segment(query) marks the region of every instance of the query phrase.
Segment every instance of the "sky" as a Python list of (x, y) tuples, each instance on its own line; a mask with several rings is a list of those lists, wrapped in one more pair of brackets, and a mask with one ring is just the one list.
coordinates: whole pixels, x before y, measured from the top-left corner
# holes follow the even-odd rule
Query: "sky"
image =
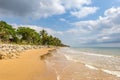
[(120, 47), (120, 0), (0, 0), (0, 20), (3, 20), (12, 25), (16, 28), (20, 26), (29, 27), (34, 29), (39, 32), (40, 30), (45, 29), (49, 34), (57, 37), (61, 39), (63, 43), (71, 46), (78, 47), (82, 47), (80, 46), (86, 47), (84, 46), (93, 47), (97, 46), (102, 47)]

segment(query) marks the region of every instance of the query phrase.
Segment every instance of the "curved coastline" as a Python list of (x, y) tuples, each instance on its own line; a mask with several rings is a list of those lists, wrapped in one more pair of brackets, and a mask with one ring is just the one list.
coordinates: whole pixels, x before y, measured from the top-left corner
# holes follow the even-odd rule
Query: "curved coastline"
[(19, 54), (21, 55), (17, 58), (9, 59), (4, 59), (0, 60), (0, 80), (56, 80), (56, 76), (54, 72), (53, 71), (48, 69), (46, 65), (45, 61), (40, 59), (40, 56), (42, 56), (49, 53), (50, 50), (54, 50), (56, 48), (46, 48), (44, 47), (39, 49), (37, 48), (34, 49), (34, 48), (22, 51)]

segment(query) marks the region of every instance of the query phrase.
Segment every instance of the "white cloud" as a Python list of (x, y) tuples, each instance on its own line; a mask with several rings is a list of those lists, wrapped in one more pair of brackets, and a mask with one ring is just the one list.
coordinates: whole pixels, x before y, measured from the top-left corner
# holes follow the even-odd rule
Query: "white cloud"
[(80, 27), (77, 27), (70, 29), (65, 32), (75, 34), (83, 33), (81, 34), (85, 33), (83, 34), (87, 33), (91, 32), (87, 30)]
[(61, 5), (60, 0), (36, 0), (32, 1), (28, 0), (12, 0), (8, 1), (2, 0), (0, 2), (0, 15), (3, 16), (8, 16), (6, 17), (11, 16), (30, 17), (39, 17), (37, 18), (52, 16), (52, 15), (56, 15), (65, 13), (65, 9), (64, 6)]
[(82, 18), (94, 13), (97, 13), (95, 12), (99, 9), (96, 7), (83, 7), (78, 10), (76, 11), (71, 11), (71, 14), (76, 17), (78, 18)]
[(22, 27), (27, 27), (31, 28), (35, 30), (39, 33), (40, 31), (44, 29), (45, 30), (51, 35), (55, 36), (58, 35), (62, 35), (64, 33), (60, 31), (56, 31), (54, 30), (49, 28), (45, 28), (40, 26), (32, 25), (21, 25), (13, 24), (11, 25), (15, 28)]
[(75, 9), (73, 8), (77, 9), (76, 8), (78, 9), (82, 7), (84, 5), (90, 5), (92, 3), (91, 0), (60, 0), (63, 5), (64, 5), (66, 9)]
[(94, 21), (95, 20), (90, 20), (88, 21), (82, 21), (73, 23), (74, 26), (79, 27), (88, 31), (88, 30), (91, 31), (97, 27), (99, 21), (98, 20)]
[(120, 14), (120, 7), (114, 8), (116, 7), (113, 7), (105, 11), (104, 15), (108, 17), (113, 17), (119, 14)]
[(58, 20), (65, 22), (66, 20), (67, 19), (61, 18)]
[(70, 10), (71, 10), (70, 13), (71, 15), (77, 17), (78, 18), (82, 18), (87, 16), (91, 14), (93, 14), (99, 9), (96, 7), (88, 7), (84, 5), (88, 5), (92, 4), (92, 1), (90, 0), (61, 0), (65, 8), (65, 9)]
[[(74, 40), (75, 38), (78, 43), (79, 44), (93, 44), (100, 43), (98, 44), (105, 43), (120, 43), (120, 35), (119, 37), (120, 33), (120, 7), (113, 7), (105, 11), (104, 16), (100, 16), (97, 20), (95, 20), (81, 21), (72, 23), (72, 25), (76, 26), (75, 27), (67, 31), (70, 33), (74, 33), (74, 35), (75, 37), (74, 36)], [(78, 36), (75, 36), (76, 34)]]
[(104, 36), (95, 40), (98, 42), (104, 42), (110, 40), (111, 38), (107, 36)]
[[(105, 11), (103, 16), (98, 16), (100, 17), (96, 20), (78, 21), (71, 24), (76, 27), (70, 29), (66, 31), (56, 31), (52, 29), (33, 25), (13, 25), (17, 27), (20, 26), (24, 26), (32, 28), (39, 32), (40, 30), (45, 29), (49, 34), (60, 37), (64, 42), (72, 45), (77, 43), (79, 46), (79, 44), (96, 43), (103, 43), (116, 42), (120, 42), (120, 36), (119, 38), (120, 32), (120, 7), (113, 7)], [(28, 17), (35, 17), (39, 18), (44, 17), (48, 17), (54, 15), (58, 15), (66, 13), (66, 12), (71, 13), (72, 16), (76, 16), (78, 18), (82, 18), (95, 13), (99, 8), (94, 6), (94, 7), (91, 6), (92, 2), (91, 0), (31, 0), (33, 1), (27, 0), (10, 0), (8, 1), (4, 0), (0, 0), (0, 16), (3, 17), (13, 16)], [(60, 18), (60, 21), (67, 21), (66, 19), (62, 18)]]
[[(82, 17), (88, 16), (87, 15), (95, 13), (96, 9), (96, 7), (91, 7), (87, 8), (86, 5), (88, 5), (92, 4), (91, 0), (32, 0), (34, 1), (26, 0), (10, 0), (8, 1), (4, 0), (0, 0), (0, 16), (2, 16), (6, 17), (11, 16), (16, 17), (14, 16), (25, 17), (30, 17), (35, 18), (48, 17), (54, 15), (58, 15), (66, 13), (68, 11), (72, 12), (73, 15), (75, 15), (79, 14), (79, 18), (80, 17), (80, 13), (84, 13), (86, 14)], [(89, 12), (85, 13), (87, 9), (91, 10)], [(76, 9), (80, 11), (76, 12), (76, 10), (74, 13), (74, 9), (75, 11)]]
[(44, 17), (52, 16), (50, 15), (55, 15), (58, 14), (56, 15), (61, 14), (65, 13), (65, 9), (63, 5), (61, 5), (60, 0), (40, 0), (40, 5), (36, 15), (39, 17), (40, 16), (41, 17), (45, 16)]
[(120, 33), (120, 24), (118, 27), (117, 25), (110, 28), (104, 29), (102, 31), (102, 35), (109, 35), (113, 34)]
[[(99, 17), (99, 18), (95, 20), (81, 21), (72, 23), (73, 26), (76, 26), (68, 30), (64, 31), (56, 31), (52, 29), (33, 25), (16, 25), (19, 26), (24, 26), (32, 28), (38, 31), (38, 32), (43, 29), (47, 30), (48, 33), (55, 36), (59, 37), (64, 43), (72, 45), (91, 45), (89, 44), (93, 45), (98, 44), (104, 45), (102, 44), (108, 44), (108, 42), (111, 46), (114, 43), (116, 46), (116, 43), (120, 43), (120, 21), (119, 23), (120, 15), (120, 7), (114, 8), (116, 7), (113, 7), (105, 11), (104, 15)], [(62, 18), (60, 19), (64, 21), (64, 18)]]

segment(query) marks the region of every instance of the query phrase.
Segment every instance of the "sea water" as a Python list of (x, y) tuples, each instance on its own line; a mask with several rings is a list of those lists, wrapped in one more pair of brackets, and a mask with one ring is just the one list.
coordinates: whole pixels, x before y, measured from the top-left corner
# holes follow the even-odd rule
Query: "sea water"
[[(58, 49), (56, 53), (54, 53), (52, 57), (47, 59), (47, 62), (51, 68), (53, 68), (57, 75), (57, 80), (81, 80), (79, 79), (74, 79), (77, 77), (71, 77), (75, 75), (75, 76), (79, 75), (78, 76), (82, 73), (79, 73), (79, 64), (74, 64), (75, 62), (79, 62), (85, 64), (85, 66), (91, 69), (98, 70), (100, 70), (109, 74), (115, 75), (116, 77), (120, 77), (120, 48), (117, 48), (113, 47), (115, 48), (109, 47), (111, 48), (105, 47), (99, 47), (95, 48), (62, 48)], [(61, 79), (62, 75), (62, 74), (66, 74), (64, 73), (71, 70), (72, 71), (70, 75), (72, 76), (65, 77)]]

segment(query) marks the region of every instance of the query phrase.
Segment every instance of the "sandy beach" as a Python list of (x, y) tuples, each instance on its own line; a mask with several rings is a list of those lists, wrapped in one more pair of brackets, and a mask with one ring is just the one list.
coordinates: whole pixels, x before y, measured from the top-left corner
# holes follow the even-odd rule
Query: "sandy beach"
[(120, 0), (0, 0), (0, 80), (120, 80)]
[(47, 50), (51, 50), (54, 48), (43, 48), (39, 49), (27, 50), (23, 52), (22, 51), (22, 55), (15, 59), (0, 60), (0, 80), (56, 80), (56, 78), (54, 72), (50, 71), (52, 70), (47, 69), (46, 65), (44, 61), (45, 60), (40, 60), (40, 56), (45, 54), (49, 51)]
[[(67, 49), (69, 48), (60, 48), (62, 49), (58, 49), (55, 54), (51, 57), (49, 57), (46, 59), (48, 62), (48, 64), (49, 68), (50, 68), (56, 72), (57, 76), (57, 80), (120, 80), (119, 73), (111, 72), (107, 70), (105, 71), (102, 70), (104, 69), (96, 67), (86, 63), (81, 60), (77, 60), (76, 58), (81, 59), (85, 57), (81, 55), (83, 54), (78, 53), (78, 54), (73, 50), (71, 48)], [(89, 57), (89, 55), (84, 56), (87, 57)], [(89, 61), (93, 58), (89, 59), (88, 59)], [(104, 58), (103, 55), (102, 58)], [(93, 60), (96, 61), (98, 60)], [(109, 66), (111, 65), (106, 65)], [(75, 57), (76, 55), (77, 57)], [(74, 56), (75, 58), (73, 58)], [(87, 60), (87, 58), (85, 59)], [(93, 59), (95, 59), (94, 57)], [(80, 57), (81, 56), (83, 57)]]
[(45, 61), (45, 60), (41, 59), (42, 58), (40, 57), (45, 55), (45, 57), (48, 56), (50, 50), (54, 50), (56, 48), (43, 48), (39, 49), (36, 49), (26, 50), (21, 53), (19, 54), (21, 54), (18, 58), (10, 59), (4, 59), (0, 60), (0, 80), (73, 80), (71, 79), (80, 80), (120, 80), (120, 78), (116, 77), (116, 76), (109, 74), (106, 73), (100, 70), (97, 70), (90, 67), (82, 63), (72, 62), (68, 60), (65, 60), (65, 58), (59, 55), (58, 55), (55, 57), (49, 57), (46, 60), (50, 61), (53, 60), (53, 62), (48, 65)]

